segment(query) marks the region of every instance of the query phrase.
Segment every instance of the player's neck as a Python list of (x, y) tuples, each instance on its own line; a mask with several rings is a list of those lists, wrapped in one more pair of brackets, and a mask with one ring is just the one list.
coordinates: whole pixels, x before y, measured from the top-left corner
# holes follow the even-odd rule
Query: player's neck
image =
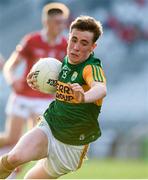
[(48, 33), (47, 36), (47, 40), (50, 45), (55, 45), (58, 37), (59, 36), (52, 33)]

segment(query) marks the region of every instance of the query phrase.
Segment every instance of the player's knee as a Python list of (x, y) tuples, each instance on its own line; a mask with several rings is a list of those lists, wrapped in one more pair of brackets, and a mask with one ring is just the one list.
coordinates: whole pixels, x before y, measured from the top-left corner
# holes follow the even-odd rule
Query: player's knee
[(19, 151), (13, 151), (15, 152), (10, 152), (8, 155), (8, 161), (12, 164), (17, 167), (18, 166), (22, 164), (22, 153)]

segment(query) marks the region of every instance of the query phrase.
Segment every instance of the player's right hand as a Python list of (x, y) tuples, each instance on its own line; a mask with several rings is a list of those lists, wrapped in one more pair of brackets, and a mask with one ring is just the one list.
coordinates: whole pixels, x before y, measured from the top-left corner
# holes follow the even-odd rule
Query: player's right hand
[(73, 93), (76, 100), (80, 103), (84, 103), (85, 99), (84, 98), (84, 91), (82, 87), (83, 86), (81, 86), (77, 83), (72, 83), (74, 84), (69, 84), (70, 87)]
[(28, 86), (32, 88), (34, 90), (38, 90), (38, 88), (37, 81), (35, 77), (35, 73), (34, 72), (30, 72), (27, 76), (27, 82)]

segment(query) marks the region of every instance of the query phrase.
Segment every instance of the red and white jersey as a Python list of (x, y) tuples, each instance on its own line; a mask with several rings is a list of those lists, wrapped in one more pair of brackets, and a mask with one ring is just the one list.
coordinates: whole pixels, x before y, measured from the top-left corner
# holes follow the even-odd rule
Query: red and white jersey
[(36, 91), (32, 90), (28, 85), (26, 81), (26, 77), (33, 65), (41, 58), (48, 57), (52, 57), (56, 58), (61, 61), (62, 61), (65, 55), (66, 55), (67, 41), (65, 37), (63, 36), (58, 37), (58, 38), (55, 45), (53, 46), (49, 45), (47, 41), (47, 36), (46, 36), (44, 31), (39, 31), (41, 32), (37, 32), (26, 35), (21, 42), (17, 47), (17, 51), (18, 51), (25, 61), (25, 65), (26, 64), (24, 73), (21, 79), (22, 84), (24, 88), (23, 88), (22, 92), (19, 92), (19, 95), (35, 98), (37, 97), (40, 98), (49, 98), (54, 96), (52, 95), (46, 94)]

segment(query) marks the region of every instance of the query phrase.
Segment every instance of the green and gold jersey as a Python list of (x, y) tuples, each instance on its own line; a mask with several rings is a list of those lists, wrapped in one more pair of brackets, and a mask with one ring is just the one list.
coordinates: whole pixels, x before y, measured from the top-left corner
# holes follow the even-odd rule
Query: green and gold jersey
[(49, 106), (49, 108), (45, 111), (44, 116), (50, 127), (53, 134), (55, 138), (64, 143), (74, 145), (84, 145), (96, 140), (101, 134), (101, 133), (98, 121), (98, 115), (99, 115), (102, 103), (102, 99), (98, 99), (95, 103), (78, 103), (74, 97), (72, 92), (68, 84), (71, 83), (79, 83), (83, 87), (84, 91), (88, 91), (90, 88), (92, 82), (95, 81), (106, 83), (105, 77), (102, 68), (100, 60), (96, 58), (92, 55), (83, 63), (77, 65), (73, 65), (68, 63), (68, 59), (66, 56), (63, 62), (62, 67), (57, 84), (56, 100), (52, 102)]

